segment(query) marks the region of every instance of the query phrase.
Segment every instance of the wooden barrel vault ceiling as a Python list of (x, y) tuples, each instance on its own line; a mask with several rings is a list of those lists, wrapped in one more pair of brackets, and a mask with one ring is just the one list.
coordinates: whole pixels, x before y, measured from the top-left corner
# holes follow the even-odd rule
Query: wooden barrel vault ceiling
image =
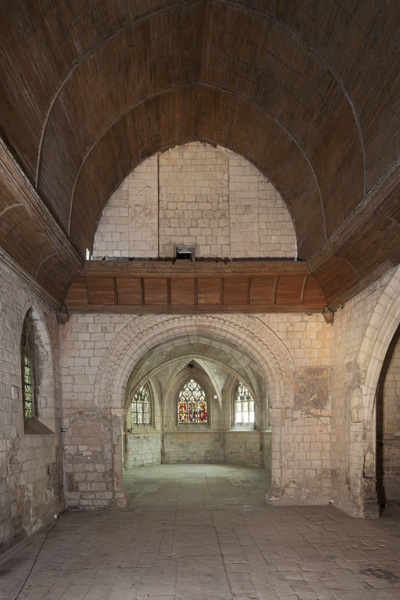
[[(301, 267), (293, 267), (293, 277), (305, 277), (294, 269), (305, 269), (319, 290), (318, 311), (324, 303), (334, 309), (400, 262), (399, 192), (400, 186), (400, 3), (374, 0), (182, 0), (3, 0), (0, 4), (1, 67), (0, 88), (0, 254), (56, 305), (64, 304), (72, 280), (89, 276), (90, 266), (83, 270), (86, 247), (91, 250), (98, 217), (111, 194), (133, 168), (154, 153), (194, 139), (222, 145), (245, 157), (273, 182), (287, 204), (295, 225)], [(208, 265), (207, 278), (221, 278), (221, 272)], [(119, 278), (118, 263), (112, 276), (109, 263), (105, 277)], [(146, 277), (142, 265), (131, 277)], [(247, 277), (257, 277), (253, 262)], [(194, 264), (192, 277), (202, 277)], [(273, 310), (266, 300), (264, 310)], [(276, 277), (283, 275), (275, 265)]]

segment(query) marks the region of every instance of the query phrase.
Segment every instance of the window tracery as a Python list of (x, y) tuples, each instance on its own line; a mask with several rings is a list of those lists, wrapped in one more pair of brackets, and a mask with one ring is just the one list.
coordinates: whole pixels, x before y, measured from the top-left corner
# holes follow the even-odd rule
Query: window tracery
[(251, 394), (241, 381), (239, 381), (236, 389), (234, 405), (235, 424), (254, 424), (255, 420), (255, 415), (254, 400)]
[(142, 386), (138, 392), (136, 393), (131, 402), (131, 425), (146, 425), (151, 424), (151, 410), (149, 394), (145, 386)]
[(31, 419), (37, 416), (36, 386), (35, 385), (35, 351), (33, 330), (29, 315), (27, 314), (24, 321), (21, 342), (21, 356), (22, 378), (22, 385), (23, 407), (25, 419)]
[(197, 381), (191, 378), (182, 388), (178, 396), (178, 423), (208, 423), (208, 418), (206, 394)]

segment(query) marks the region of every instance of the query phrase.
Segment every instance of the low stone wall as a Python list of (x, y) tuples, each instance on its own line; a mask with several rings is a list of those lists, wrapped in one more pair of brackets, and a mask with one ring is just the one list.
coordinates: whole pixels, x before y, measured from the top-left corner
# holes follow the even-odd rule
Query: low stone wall
[(189, 433), (171, 433), (165, 434), (165, 450), (164, 463), (221, 463), (225, 462), (225, 458), (222, 435), (218, 432), (191, 432)]
[(163, 463), (223, 463), (240, 464), (260, 467), (269, 466), (271, 462), (270, 449), (271, 432), (245, 431), (231, 431), (229, 432), (207, 432), (169, 433), (164, 435), (164, 452), (161, 432), (147, 433), (130, 433), (126, 434), (124, 445), (124, 469), (130, 469)]
[[(225, 434), (225, 459), (227, 463), (248, 465), (252, 466), (265, 467), (264, 444), (264, 434), (257, 431), (230, 431)], [(267, 464), (270, 464), (270, 459)]]
[(161, 433), (156, 432), (147, 434), (133, 433), (126, 434), (125, 441), (124, 468), (128, 469), (159, 464), (161, 463)]

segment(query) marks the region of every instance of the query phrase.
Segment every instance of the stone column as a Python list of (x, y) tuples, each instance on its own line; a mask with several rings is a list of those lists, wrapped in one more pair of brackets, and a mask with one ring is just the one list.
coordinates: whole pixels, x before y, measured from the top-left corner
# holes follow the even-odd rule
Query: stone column
[(113, 470), (114, 474), (113, 493), (113, 499), (110, 505), (113, 508), (125, 508), (127, 503), (124, 490), (123, 489), (123, 482), (122, 467), (123, 463), (122, 444), (122, 428), (124, 413), (124, 409), (120, 408), (121, 409), (111, 409), (112, 419), (112, 432), (113, 454)]
[(271, 487), (266, 494), (266, 503), (270, 504), (278, 503), (282, 496), (282, 447), (282, 435), (284, 427), (285, 412), (284, 409), (277, 409), (269, 408), (269, 420), (272, 430), (272, 450), (271, 473)]

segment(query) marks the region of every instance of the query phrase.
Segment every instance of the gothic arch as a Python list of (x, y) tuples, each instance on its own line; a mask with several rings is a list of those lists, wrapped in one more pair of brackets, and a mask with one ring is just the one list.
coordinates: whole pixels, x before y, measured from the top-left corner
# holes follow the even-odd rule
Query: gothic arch
[(237, 355), (238, 360), (256, 365), (263, 377), (268, 381), (270, 394), (270, 412), (272, 425), (272, 483), (275, 494), (279, 494), (281, 484), (282, 456), (280, 428), (278, 424), (281, 408), (292, 405), (291, 373), (293, 369), (293, 360), (287, 348), (276, 334), (266, 325), (253, 316), (167, 316), (163, 317), (151, 316), (134, 317), (129, 324), (116, 336), (103, 357), (98, 371), (100, 375), (95, 386), (94, 398), (98, 400), (99, 408), (103, 411), (111, 410), (113, 427), (114, 465), (114, 501), (122, 496), (122, 475), (121, 428), (124, 416), (125, 389), (133, 369), (142, 356), (151, 349), (164, 342), (185, 336), (194, 343), (205, 338), (216, 348), (230, 348), (230, 352)]
[(136, 363), (147, 351), (164, 342), (184, 336), (194, 342), (206, 337), (216, 347), (229, 345), (231, 352), (236, 352), (241, 360), (253, 361), (260, 369), (263, 375), (269, 382), (271, 397), (271, 407), (277, 408), (286, 406), (292, 394), (291, 387), (291, 372), (293, 368), (293, 360), (287, 348), (275, 333), (264, 324), (260, 335), (260, 322), (254, 317), (227, 316), (170, 316), (161, 318), (155, 316), (135, 317), (115, 338), (104, 355), (99, 368), (101, 375), (96, 384), (94, 397), (102, 409), (107, 410), (110, 406), (114, 409), (122, 409), (124, 405), (125, 389), (130, 375)]
[(368, 418), (372, 418), (375, 391), (377, 386), (383, 361), (386, 355), (387, 350), (395, 332), (400, 322), (400, 297), (398, 291), (400, 288), (400, 266), (394, 272), (391, 278), (385, 288), (372, 314), (362, 342), (358, 358), (360, 364), (365, 371), (364, 384), (364, 393), (368, 398)]
[(400, 286), (400, 267), (398, 267), (385, 287), (371, 315), (368, 326), (365, 332), (358, 356), (358, 361), (362, 374), (362, 384), (360, 390), (354, 390), (352, 396), (352, 404), (357, 405), (357, 418), (362, 425), (362, 436), (356, 441), (351, 440), (352, 449), (351, 454), (358, 458), (362, 478), (362, 496), (361, 517), (378, 516), (378, 507), (376, 495), (376, 426), (375, 404), (377, 387), (383, 363), (391, 341), (400, 322), (400, 297), (398, 293)]

